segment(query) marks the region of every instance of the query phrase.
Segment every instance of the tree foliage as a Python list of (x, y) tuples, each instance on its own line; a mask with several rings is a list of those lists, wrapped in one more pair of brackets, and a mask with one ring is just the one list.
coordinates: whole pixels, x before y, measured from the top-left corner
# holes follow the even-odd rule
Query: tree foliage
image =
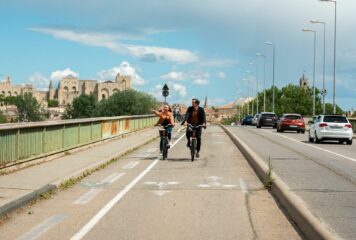
[(54, 107), (58, 107), (59, 103), (58, 100), (54, 99), (46, 101), (48, 102), (48, 106), (49, 108)]
[(42, 121), (44, 118), (43, 114), (42, 114), (40, 105), (37, 101), (32, 95), (32, 93), (26, 93), (23, 95), (17, 96), (14, 103), (17, 107), (20, 122), (21, 121)]
[(127, 90), (115, 93), (107, 99), (103, 99), (99, 103), (93, 95), (82, 95), (75, 99), (72, 104), (67, 105), (65, 115), (62, 117), (66, 119), (75, 118), (100, 117), (112, 116), (131, 115), (138, 115), (147, 114), (151, 113), (151, 110), (157, 107), (157, 103), (156, 99), (149, 94), (129, 89), (131, 90)]
[[(293, 84), (289, 84), (281, 89), (275, 87), (275, 112), (279, 117), (284, 113), (298, 113), (304, 116), (312, 116), (313, 108), (313, 89), (309, 87), (305, 89)], [(319, 89), (316, 88), (315, 93), (315, 114), (317, 115), (322, 114), (323, 110), (322, 103), (322, 98)], [(266, 112), (272, 112), (273, 94), (273, 88), (271, 87), (270, 89), (266, 89)], [(263, 91), (258, 93), (259, 108), (259, 112), (263, 112), (263, 99), (264, 95)], [(332, 104), (326, 102), (326, 114), (333, 114)], [(337, 105), (337, 114), (342, 114), (343, 110)], [(255, 100), (250, 106), (254, 105), (254, 112), (257, 108), (257, 101)]]
[(65, 113), (63, 117), (64, 119), (77, 118), (87, 118), (94, 117), (95, 115), (97, 104), (97, 100), (94, 95), (89, 95), (83, 94), (78, 97), (74, 99), (72, 104), (67, 105)]
[(7, 121), (1, 110), (0, 111), (0, 124), (4, 123), (8, 122)]

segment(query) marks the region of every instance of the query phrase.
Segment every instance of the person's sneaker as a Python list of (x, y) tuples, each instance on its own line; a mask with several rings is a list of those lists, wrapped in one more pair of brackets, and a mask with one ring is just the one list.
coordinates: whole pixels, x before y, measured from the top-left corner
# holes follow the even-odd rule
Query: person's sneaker
[(160, 156), (164, 155), (162, 154), (164, 153), (160, 152)]
[(190, 143), (188, 141), (186, 146), (189, 148), (190, 148)]
[(196, 155), (197, 158), (201, 157), (200, 156), (199, 152), (197, 152)]
[(168, 148), (172, 147), (171, 146), (170, 142), (168, 142), (167, 147)]

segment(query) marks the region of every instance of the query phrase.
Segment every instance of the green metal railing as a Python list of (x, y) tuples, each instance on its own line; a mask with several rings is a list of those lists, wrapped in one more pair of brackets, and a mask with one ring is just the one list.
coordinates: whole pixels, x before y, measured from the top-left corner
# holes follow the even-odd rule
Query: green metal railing
[(141, 116), (127, 116), (103, 118), (94, 118), (71, 120), (52, 121), (33, 123), (5, 124), (0, 125), (0, 168), (6, 167), (15, 164), (28, 161), (74, 148), (87, 144), (103, 140), (149, 127), (152, 127), (157, 121), (157, 117), (153, 115), (143, 115)]
[(350, 123), (352, 124), (353, 132), (356, 133), (356, 118), (349, 118)]

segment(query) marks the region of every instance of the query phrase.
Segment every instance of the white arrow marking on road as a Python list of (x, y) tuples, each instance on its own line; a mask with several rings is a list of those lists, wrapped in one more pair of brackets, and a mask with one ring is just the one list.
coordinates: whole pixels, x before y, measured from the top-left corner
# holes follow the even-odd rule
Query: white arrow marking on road
[(203, 188), (208, 188), (212, 186), (208, 184), (200, 184), (196, 186)]

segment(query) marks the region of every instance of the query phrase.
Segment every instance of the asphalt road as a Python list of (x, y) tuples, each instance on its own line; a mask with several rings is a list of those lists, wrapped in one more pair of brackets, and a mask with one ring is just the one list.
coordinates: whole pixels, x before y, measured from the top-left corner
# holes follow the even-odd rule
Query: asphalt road
[(308, 143), (308, 133), (302, 134), (291, 132), (277, 133), (275, 129), (267, 128), (258, 129), (254, 127), (247, 126), (243, 126), (229, 128), (236, 135), (247, 144), (266, 162), (271, 161), (275, 173), (280, 176), (295, 193), (302, 198), (307, 206), (317, 218), (344, 239), (356, 239), (356, 143), (351, 146), (347, 145), (342, 145), (335, 142), (324, 142), (320, 144), (312, 143)]
[(0, 228), (0, 239), (146, 239), (266, 239), (297, 239), (301, 238), (282, 212), (272, 196), (265, 189), (242, 155), (219, 126), (210, 126), (203, 134), (203, 146), (200, 159), (191, 163), (183, 132), (174, 137), (175, 144), (170, 151), (168, 160), (160, 160), (158, 153), (158, 141), (150, 144), (91, 175), (71, 188), (59, 192), (51, 197), (12, 215)]

